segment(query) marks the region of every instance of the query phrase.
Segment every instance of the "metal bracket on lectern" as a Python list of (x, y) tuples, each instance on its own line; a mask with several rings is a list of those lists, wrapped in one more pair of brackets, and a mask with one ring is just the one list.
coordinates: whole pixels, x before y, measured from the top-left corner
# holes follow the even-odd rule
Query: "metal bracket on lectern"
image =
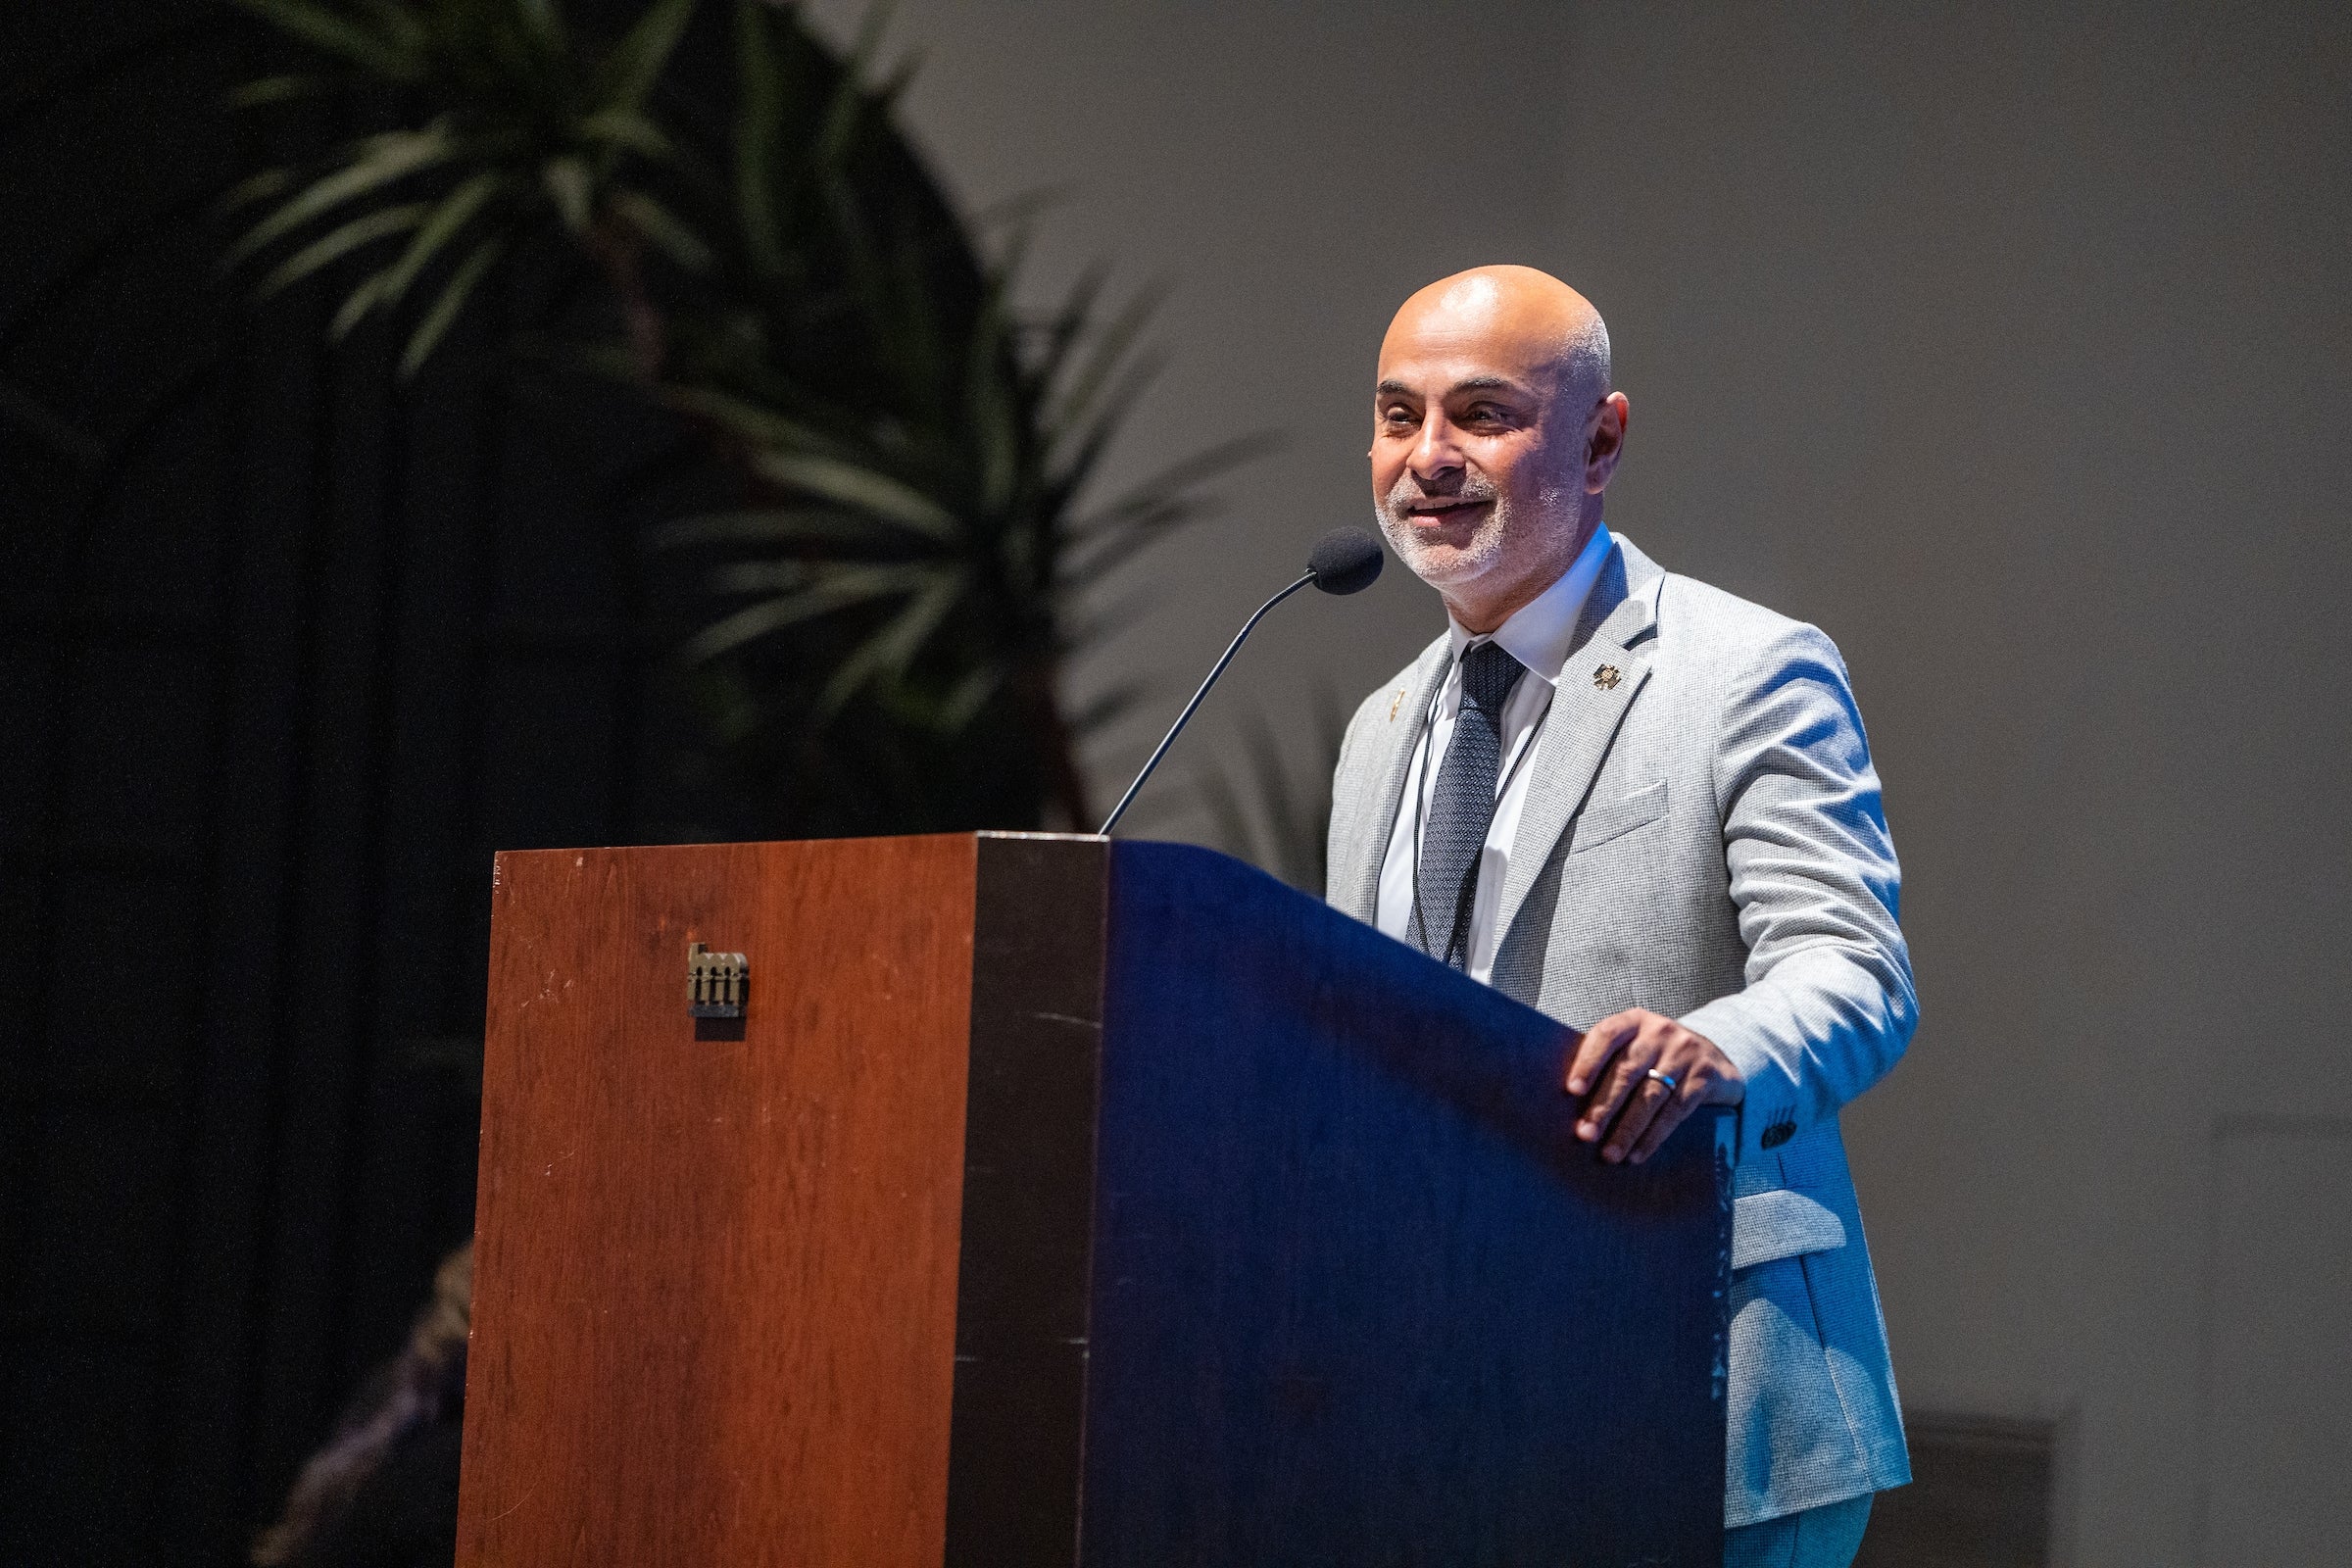
[(702, 941), (689, 944), (689, 1014), (695, 1018), (743, 1018), (748, 987), (748, 964), (743, 953), (712, 953)]

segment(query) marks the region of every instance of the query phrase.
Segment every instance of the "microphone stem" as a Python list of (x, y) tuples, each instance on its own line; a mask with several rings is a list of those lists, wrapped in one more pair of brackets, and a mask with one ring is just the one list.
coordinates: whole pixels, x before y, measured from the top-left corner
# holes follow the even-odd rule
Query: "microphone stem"
[(1108, 836), (1212, 686), (1226, 668), (1255, 626), (1273, 608), (1298, 591), (1315, 580), (1315, 572), (1310, 570), (1268, 600), (1246, 623), (1196, 692), (1173, 725), (1100, 829), (1100, 836)]

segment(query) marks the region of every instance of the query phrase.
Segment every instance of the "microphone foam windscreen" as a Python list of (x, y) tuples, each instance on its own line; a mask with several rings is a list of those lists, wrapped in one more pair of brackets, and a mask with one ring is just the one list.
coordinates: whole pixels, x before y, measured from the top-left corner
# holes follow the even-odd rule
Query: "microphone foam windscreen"
[(1359, 527), (1341, 527), (1324, 534), (1316, 543), (1307, 563), (1318, 589), (1337, 595), (1352, 594), (1369, 586), (1380, 576), (1385, 560), (1380, 542), (1369, 532)]

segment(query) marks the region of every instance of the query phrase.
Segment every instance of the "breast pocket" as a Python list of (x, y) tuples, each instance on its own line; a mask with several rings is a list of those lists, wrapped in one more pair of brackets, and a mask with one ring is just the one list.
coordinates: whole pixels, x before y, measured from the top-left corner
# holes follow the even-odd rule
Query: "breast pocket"
[(1668, 805), (1668, 783), (1660, 779), (1619, 800), (1588, 804), (1577, 818), (1570, 841), (1569, 854), (1580, 853), (1638, 829), (1663, 816)]

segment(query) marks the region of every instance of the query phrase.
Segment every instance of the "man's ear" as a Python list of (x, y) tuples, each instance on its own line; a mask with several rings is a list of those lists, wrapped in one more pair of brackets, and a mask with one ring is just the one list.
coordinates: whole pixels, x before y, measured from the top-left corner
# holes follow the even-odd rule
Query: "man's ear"
[(1598, 494), (1605, 490), (1621, 454), (1630, 416), (1630, 403), (1622, 392), (1611, 392), (1595, 409), (1588, 446), (1586, 483), (1588, 493)]

